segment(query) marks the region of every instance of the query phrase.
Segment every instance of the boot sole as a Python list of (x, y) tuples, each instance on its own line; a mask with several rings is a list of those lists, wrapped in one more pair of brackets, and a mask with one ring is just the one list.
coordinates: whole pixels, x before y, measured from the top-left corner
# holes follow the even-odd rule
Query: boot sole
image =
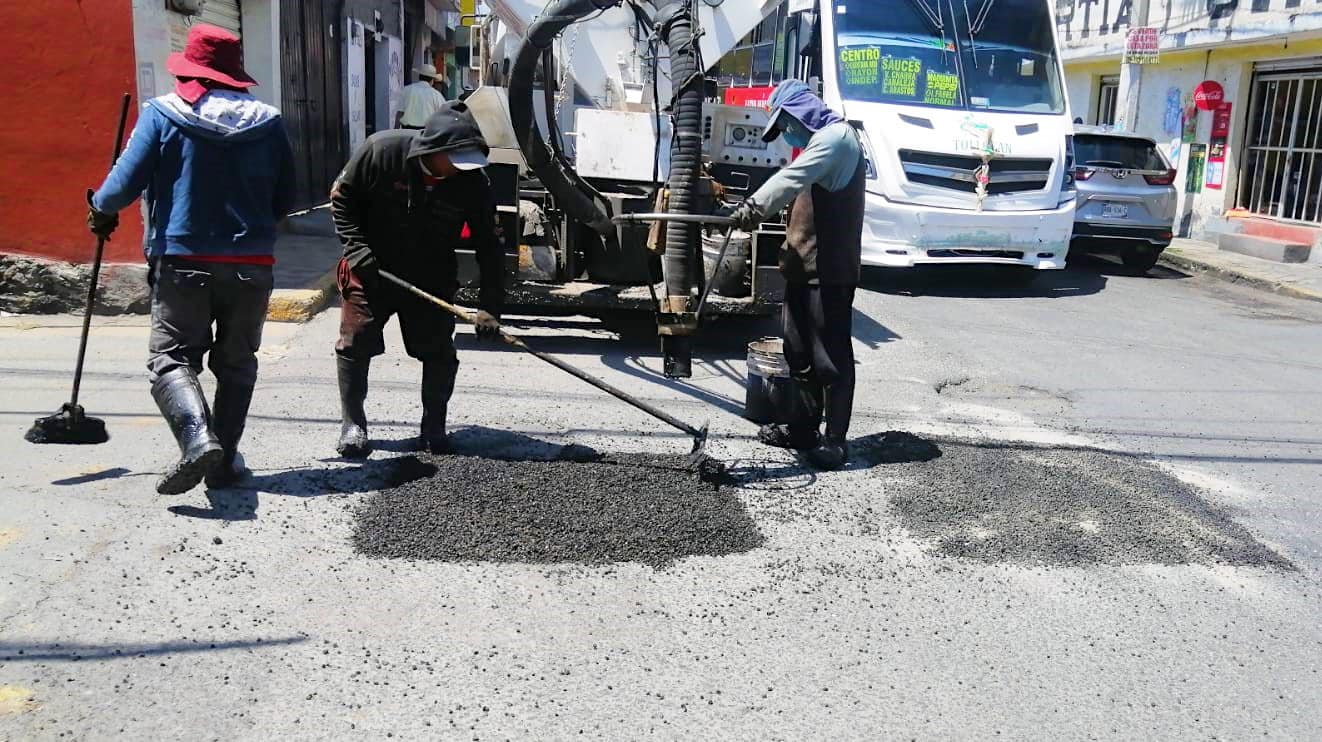
[(336, 447), (336, 452), (343, 458), (353, 460), (363, 460), (368, 459), (372, 450), (371, 445), (343, 444)]
[(223, 450), (218, 446), (213, 450), (208, 450), (192, 461), (178, 465), (176, 469), (164, 477), (158, 482), (156, 490), (160, 495), (176, 495), (183, 494), (191, 490), (201, 483), (207, 473), (220, 462), (223, 456)]

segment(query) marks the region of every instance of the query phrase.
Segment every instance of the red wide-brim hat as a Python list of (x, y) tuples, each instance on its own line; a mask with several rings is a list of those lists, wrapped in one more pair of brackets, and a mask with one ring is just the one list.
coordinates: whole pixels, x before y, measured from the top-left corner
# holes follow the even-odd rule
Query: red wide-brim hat
[(197, 24), (191, 27), (184, 51), (171, 54), (167, 60), (166, 67), (169, 73), (179, 78), (196, 78), (214, 81), (231, 87), (244, 88), (259, 84), (242, 69), (242, 44), (239, 38), (226, 30), (207, 24)]

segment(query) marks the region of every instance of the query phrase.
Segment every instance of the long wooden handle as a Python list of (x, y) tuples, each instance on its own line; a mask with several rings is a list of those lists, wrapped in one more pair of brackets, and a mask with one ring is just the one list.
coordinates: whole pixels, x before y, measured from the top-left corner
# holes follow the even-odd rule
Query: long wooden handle
[[(606, 382), (579, 369), (556, 357), (531, 348), (519, 338), (500, 330), (498, 334), (502, 341), (532, 355), (646, 413), (696, 438), (703, 436), (701, 430), (646, 402), (641, 400)], [(385, 270), (378, 270), (379, 275), (466, 322), (475, 324), (475, 313), (470, 313), (411, 284)]]
[[(82, 331), (75, 369), (70, 402), (71, 407), (77, 406), (91, 321), (104, 251), (105, 238), (98, 238), (86, 302)], [(132, 95), (125, 93), (122, 98), (121, 107), (111, 162), (112, 170), (122, 152), (124, 133), (126, 129)]]

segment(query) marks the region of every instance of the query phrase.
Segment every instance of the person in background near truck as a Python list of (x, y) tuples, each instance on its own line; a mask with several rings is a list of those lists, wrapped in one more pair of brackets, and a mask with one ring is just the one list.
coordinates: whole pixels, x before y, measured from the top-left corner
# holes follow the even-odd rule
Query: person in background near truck
[[(857, 132), (799, 80), (788, 80), (777, 86), (770, 101), (772, 116), (762, 139), (769, 142), (782, 135), (790, 145), (803, 150), (794, 162), (774, 175), (732, 213), (739, 227), (749, 231), (793, 201), (780, 268), (787, 282), (783, 313), (784, 350), (791, 373), (791, 409), (784, 411), (789, 423), (764, 425), (758, 436), (767, 445), (806, 450), (808, 459), (819, 468), (838, 469), (848, 462), (847, 435), (851, 418), (855, 380), (852, 340), (852, 303), (859, 278), (867, 164)], [(825, 435), (818, 433), (824, 415)]]
[[(241, 40), (220, 28), (199, 23), (191, 27), (184, 52), (170, 55), (166, 68), (178, 79), (174, 91), (145, 105), (125, 150), (98, 191), (89, 193), (89, 225), (95, 235), (108, 238), (118, 224), (118, 213), (146, 191), (149, 219), (146, 252), (152, 289), (152, 317), (148, 365), (153, 396), (180, 446), (181, 457), (156, 484), (160, 494), (180, 494), (196, 486), (203, 477), (213, 489), (233, 485), (246, 474), (238, 450), (257, 376), (257, 353), (272, 287), (276, 228), (292, 206), (294, 176), (292, 148), (280, 112), (245, 92), (257, 83), (241, 69)], [(214, 403), (209, 410), (199, 380), (204, 354), (217, 381)]]
[(371, 358), (384, 352), (383, 326), (397, 312), (407, 354), (423, 362), (421, 446), (434, 453), (447, 452), (446, 415), (459, 365), (453, 339), (455, 318), (378, 275), (380, 267), (436, 296), (452, 301), (458, 287), (456, 248), (467, 223), (480, 272), (479, 307), (475, 323), (479, 338), (494, 336), (500, 331), (498, 318), (504, 298), (504, 251), (495, 229), (496, 206), (491, 185), (484, 171), (489, 149), (466, 103), (446, 102), (421, 131), (397, 130), (375, 133), (354, 154), (332, 188), (331, 212), (345, 252), (337, 271), (342, 298), (340, 335), (336, 348), (343, 425), (336, 451), (345, 458), (364, 459), (370, 452), (364, 404)]
[(441, 91), (445, 84), (444, 78), (438, 75), (436, 68), (429, 64), (425, 64), (414, 70), (418, 77), (417, 81), (403, 88), (402, 93), (402, 110), (396, 114), (395, 128), (422, 130), (431, 116), (438, 112), (446, 100)]

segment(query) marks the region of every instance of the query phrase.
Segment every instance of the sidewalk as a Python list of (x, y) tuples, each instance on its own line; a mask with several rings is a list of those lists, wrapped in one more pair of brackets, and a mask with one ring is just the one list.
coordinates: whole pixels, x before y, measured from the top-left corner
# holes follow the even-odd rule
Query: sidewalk
[(1281, 264), (1222, 250), (1210, 243), (1187, 239), (1176, 239), (1162, 255), (1162, 263), (1183, 271), (1206, 273), (1231, 282), (1247, 284), (1257, 288), (1296, 298), (1322, 302), (1322, 263)]
[(328, 209), (322, 208), (303, 215), (290, 217), (276, 244), (275, 288), (268, 312), (268, 320), (283, 322), (306, 322), (327, 306), (336, 294), (334, 270), (341, 255), (341, 246), (334, 229)]

